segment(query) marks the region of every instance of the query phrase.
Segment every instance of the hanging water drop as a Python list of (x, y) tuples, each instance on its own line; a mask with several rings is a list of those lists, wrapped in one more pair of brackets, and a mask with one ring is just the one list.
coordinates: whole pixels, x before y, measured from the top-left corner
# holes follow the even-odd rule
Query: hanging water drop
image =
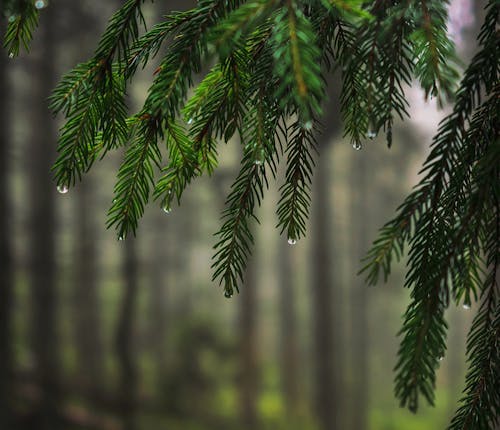
[(10, 23), (14, 22), (16, 20), (16, 16), (15, 15), (11, 15), (10, 17), (9, 15), (8, 22)]
[(40, 10), (41, 9), (45, 8), (47, 5), (46, 1), (44, 0), (37, 0), (35, 3), (35, 8)]
[(288, 237), (288, 244), (291, 245), (295, 245), (297, 242), (298, 241), (294, 238), (290, 237), (289, 239)]
[(376, 131), (374, 129), (370, 128), (367, 133), (367, 137), (371, 140), (373, 140), (377, 135)]
[(12, 59), (13, 57), (14, 59), (14, 54), (12, 53), (11, 53), (7, 56)]
[(441, 362), (442, 360), (443, 362), (444, 357), (445, 356), (440, 356), (438, 360)]
[(165, 205), (162, 209), (165, 214), (170, 214), (172, 210), (170, 206), (169, 205)]
[(124, 240), (124, 236), (122, 235), (121, 234), (118, 238), (119, 241), (123, 241)]
[(64, 194), (68, 193), (69, 189), (69, 187), (67, 185), (63, 184), (57, 186), (57, 190), (60, 194)]
[(464, 303), (462, 307), (464, 307), (462, 308), (466, 310), (470, 309), (471, 305), (470, 307), (470, 304), (466, 303)]
[(357, 152), (358, 151), (362, 149), (362, 144), (359, 142), (357, 141), (352, 144), (353, 150), (354, 148)]
[(254, 164), (258, 166), (263, 165), (265, 160), (265, 153), (263, 149), (259, 149), (255, 157)]
[(233, 295), (234, 294), (230, 291), (228, 290), (227, 289), (224, 293), (225, 298), (229, 298), (228, 299), (232, 297)]

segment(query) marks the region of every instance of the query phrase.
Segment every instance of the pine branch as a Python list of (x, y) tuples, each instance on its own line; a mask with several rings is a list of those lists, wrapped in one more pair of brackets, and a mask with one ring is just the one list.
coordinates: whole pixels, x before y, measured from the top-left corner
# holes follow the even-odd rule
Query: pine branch
[(189, 139), (184, 129), (170, 120), (165, 128), (166, 145), (169, 151), (169, 163), (167, 167), (162, 170), (163, 175), (159, 180), (154, 190), (155, 199), (161, 199), (161, 204), (165, 212), (168, 213), (172, 210), (172, 200), (176, 197), (179, 204), (182, 194), (187, 186), (195, 176), (201, 175), (202, 171), (201, 161), (198, 152), (192, 147), (192, 143)]
[[(500, 347), (498, 341), (500, 337), (500, 284), (498, 283), (500, 266), (500, 214), (499, 195), (495, 199), (496, 209), (489, 230), (490, 234), (489, 261), (491, 269), (484, 283), (483, 296), (483, 301), (474, 320), (468, 337), (467, 354), (470, 365), (466, 378), (466, 385), (461, 403), (448, 428), (450, 430), (459, 430), (472, 428), (480, 430), (493, 430), (499, 421), (500, 401), (500, 383), (498, 377), (500, 370)], [(496, 177), (500, 180), (500, 176)]]
[[(481, 285), (480, 266), (480, 255), (485, 252), (485, 221), (494, 210), (489, 202), (490, 196), (498, 193), (498, 184), (491, 180), (499, 175), (496, 171), (500, 161), (494, 154), (498, 154), (499, 89), (491, 84), (497, 77), (497, 68), (487, 66), (492, 63), (491, 49), (496, 50), (490, 41), (496, 38), (491, 21), (498, 10), (491, 4), (480, 38), (483, 49), (476, 56), (464, 76), (453, 112), (442, 123), (433, 144), (433, 149), (424, 166), (425, 175), (417, 188), (400, 208), (398, 215), (383, 228), (381, 237), (375, 244), (368, 257), (369, 263), (362, 269), (368, 272), (369, 282), (374, 283), (381, 272), (387, 277), (393, 255), (398, 259), (406, 242), (410, 245), (408, 269), (405, 285), (412, 289), (412, 301), (405, 315), (396, 379), (396, 393), (402, 404), (415, 411), (418, 405), (418, 397), (421, 393), (432, 405), (434, 397), (435, 372), (445, 348), (446, 325), (443, 316), (444, 308), (448, 306), (451, 293), (457, 301), (463, 300), (465, 306), (470, 306), (472, 293), (476, 298)], [(486, 88), (486, 101), (473, 112), (480, 100), (478, 90), (482, 83)], [(480, 64), (492, 73), (485, 82), (481, 82), (478, 75), (486, 79)]]
[(498, 6), (492, 1), (479, 36), (480, 44), (482, 48), (475, 56), (466, 70), (457, 94), (453, 112), (442, 121), (432, 145), (432, 151), (427, 159), (421, 172), (426, 174), (414, 191), (407, 198), (397, 211), (397, 215), (382, 228), (379, 238), (365, 260), (367, 263), (361, 272), (368, 272), (368, 279), (371, 284), (375, 284), (381, 272), (385, 278), (389, 275), (393, 255), (399, 259), (399, 254), (403, 249), (404, 245), (415, 233), (415, 227), (422, 213), (428, 210), (430, 201), (440, 197), (442, 188), (447, 186), (447, 178), (463, 170), (471, 162), (470, 157), (463, 160), (461, 168), (457, 168), (456, 163), (461, 160), (458, 155), (466, 137), (465, 123), (481, 100), (481, 85), (484, 85), (486, 92), (491, 93), (493, 84), (498, 81), (498, 65), (496, 60), (499, 56), (495, 27), (498, 14)]
[(235, 291), (239, 291), (238, 283), (242, 281), (247, 259), (250, 257), (253, 240), (250, 223), (252, 219), (258, 221), (254, 214), (255, 206), (260, 204), (264, 194), (264, 190), (268, 185), (265, 168), (269, 167), (274, 176), (276, 171), (276, 165), (275, 161), (276, 149), (274, 142), (282, 112), (273, 105), (264, 91), (264, 85), (261, 81), (262, 88), (255, 96), (254, 104), (255, 108), (249, 111), (246, 117), (242, 139), (245, 143), (244, 155), (240, 172), (232, 187), (226, 203), (227, 208), (223, 214), (224, 224), (216, 234), (218, 241), (214, 246), (215, 252), (212, 267), (214, 269), (213, 280), (217, 280), (223, 285), (226, 297), (231, 297)]
[(392, 5), (389, 10), (384, 2), (376, 1), (370, 10), (375, 19), (365, 22), (356, 35), (349, 35), (349, 28), (342, 29), (342, 38), (336, 38), (336, 44), (343, 66), (343, 85), (341, 97), (341, 109), (345, 127), (345, 135), (349, 135), (354, 149), (361, 149), (363, 140), (367, 138), (373, 139), (382, 128), (386, 132), (388, 145), (392, 146), (392, 128), (395, 115), (403, 119), (409, 115), (407, 109), (408, 105), (403, 88), (404, 84), (410, 85), (411, 81), (412, 58), (408, 38), (411, 31), (407, 17), (409, 6), (405, 3)]
[(115, 197), (108, 214), (108, 228), (115, 226), (121, 241), (131, 232), (135, 235), (139, 220), (143, 215), (145, 205), (149, 198), (151, 188), (154, 182), (153, 165), (160, 166), (161, 155), (156, 140), (156, 134), (152, 131), (159, 127), (159, 122), (157, 118), (151, 117), (146, 113), (137, 119), (141, 122), (135, 135), (125, 154), (125, 158), (118, 172), (118, 181), (114, 189)]
[(273, 46), (275, 65), (274, 73), (279, 77), (280, 83), (275, 92), (275, 97), (279, 100), (283, 108), (288, 109), (292, 106), (296, 106), (301, 118), (304, 123), (311, 120), (313, 116), (321, 114), (321, 103), (324, 97), (323, 80), (319, 66), (320, 52), (316, 45), (316, 38), (311, 24), (308, 19), (292, 0), (289, 0), (276, 17), (273, 32)]
[(99, 42), (95, 55), (96, 60), (104, 60), (104, 63), (110, 63), (115, 60), (118, 64), (125, 63), (130, 54), (130, 46), (139, 38), (139, 21), (142, 21), (145, 27), (144, 17), (142, 16), (141, 5), (145, 0), (127, 0), (125, 4), (113, 15), (103, 36)]
[(141, 63), (144, 67), (151, 57), (155, 57), (158, 53), (164, 41), (173, 36), (181, 34), (183, 27), (190, 21), (196, 17), (199, 17), (200, 13), (199, 9), (192, 9), (187, 11), (174, 13), (165, 17), (165, 21), (157, 24), (136, 41), (131, 49), (129, 58), (127, 62), (127, 68), (126, 73), (129, 78), (135, 74), (137, 68)]
[[(127, 111), (125, 100), (125, 82), (121, 73), (122, 67), (120, 62), (128, 56), (130, 43), (138, 37), (138, 28), (137, 19), (142, 18), (140, 7), (143, 0), (129, 0), (113, 15), (96, 51), (94, 58), (88, 62), (79, 65), (64, 77), (51, 96), (51, 108), (54, 113), (63, 112), (66, 117), (66, 123), (62, 128), (58, 146), (59, 155), (53, 168), (58, 188), (65, 191), (77, 181), (82, 179), (82, 175), (90, 168), (97, 154), (95, 148), (96, 136), (101, 133), (100, 138), (107, 141), (103, 148), (104, 153), (110, 149), (124, 144), (129, 135), (126, 119)], [(117, 59), (118, 63), (112, 63)]]
[(45, 2), (40, 3), (40, 7), (35, 6), (35, 2), (27, 0), (18, 0), (18, 1), (7, 4), (2, 8), (8, 17), (8, 25), (4, 37), (3, 47), (7, 49), (10, 58), (18, 56), (22, 45), (26, 51), (29, 51), (30, 43), (33, 37), (33, 33), (38, 25), (39, 17), (39, 10), (45, 6)]
[(294, 243), (306, 234), (306, 221), (309, 215), (311, 183), (314, 165), (314, 161), (312, 157), (312, 152), (316, 150), (316, 144), (312, 130), (307, 130), (299, 123), (295, 123), (290, 127), (291, 133), (289, 134), (288, 145), (286, 151), (287, 159), (286, 182), (280, 189), (281, 195), (277, 210), (278, 218), (278, 227), (281, 227), (281, 233), (286, 230), (287, 237), (290, 243)]
[(129, 133), (126, 121), (127, 112), (124, 99), (125, 87), (123, 78), (105, 66), (102, 60), (98, 62), (92, 60), (78, 66), (64, 78), (54, 91), (51, 97), (51, 108), (54, 113), (63, 112), (68, 119), (62, 128), (58, 146), (58, 157), (54, 165), (55, 179), (58, 185), (66, 190), (82, 179), (82, 175), (90, 168), (97, 154), (95, 150), (96, 136), (101, 131), (101, 138), (107, 141), (102, 150), (106, 151), (122, 144), (127, 140)]
[(453, 41), (447, 36), (447, 27), (448, 17), (447, 10), (448, 2), (440, 0), (419, 0), (414, 7), (417, 13), (413, 15), (417, 27), (411, 36), (416, 60), (415, 73), (425, 91), (426, 96), (437, 97), (439, 105), (443, 105), (445, 99), (452, 99), (455, 89), (455, 84), (458, 78), (458, 72), (453, 66), (457, 61)]
[(273, 14), (278, 6), (278, 2), (274, 0), (270, 1), (264, 0), (258, 0), (254, 1), (249, 1), (233, 11), (219, 24), (213, 30), (210, 39), (214, 42), (221, 56), (224, 57), (234, 50), (234, 49), (248, 33), (252, 29), (257, 27)]
[(154, 81), (149, 90), (148, 98), (145, 103), (145, 109), (156, 114), (172, 118), (179, 113), (179, 107), (187, 95), (187, 91), (192, 82), (192, 74), (201, 71), (202, 53), (206, 52), (207, 46), (206, 34), (209, 27), (214, 24), (217, 17), (222, 11), (222, 7), (218, 1), (205, 1), (200, 3), (197, 9), (199, 13), (185, 23), (180, 34), (159, 67)]
[(254, 214), (255, 203), (260, 204), (264, 190), (263, 167), (254, 163), (253, 158), (248, 151), (242, 162), (242, 168), (233, 186), (226, 203), (228, 208), (223, 215), (224, 223), (217, 235), (219, 240), (214, 247), (216, 251), (213, 265), (214, 271), (213, 280), (219, 280), (219, 284), (223, 284), (226, 297), (231, 297), (235, 290), (239, 292), (238, 283), (243, 280), (243, 275), (247, 260), (251, 252), (249, 246), (254, 241), (249, 222), (252, 218), (258, 221)]

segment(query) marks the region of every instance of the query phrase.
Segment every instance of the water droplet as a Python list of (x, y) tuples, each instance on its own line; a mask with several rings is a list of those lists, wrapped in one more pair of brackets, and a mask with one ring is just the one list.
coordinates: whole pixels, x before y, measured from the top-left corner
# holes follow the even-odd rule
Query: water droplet
[(170, 206), (166, 205), (162, 208), (162, 209), (165, 214), (170, 214), (172, 210)]
[(124, 240), (124, 236), (122, 235), (121, 234), (118, 238), (119, 241), (123, 241)]
[(367, 137), (371, 140), (373, 140), (377, 135), (376, 131), (370, 128), (367, 133)]
[(298, 241), (294, 238), (288, 238), (288, 244), (291, 245), (295, 245), (297, 242)]
[(362, 145), (361, 143), (356, 141), (352, 145), (353, 148), (358, 151), (362, 149)]
[(64, 194), (68, 193), (69, 189), (67, 185), (63, 184), (57, 186), (57, 190), (60, 194)]
[(47, 5), (46, 1), (44, 0), (37, 0), (35, 3), (35, 8), (38, 9), (42, 9), (46, 7)]
[(10, 23), (14, 22), (16, 20), (16, 16), (15, 15), (11, 15), (10, 17), (9, 15), (8, 22)]
[(466, 310), (470, 309), (471, 305), (470, 307), (470, 304), (466, 303), (464, 303), (462, 307), (464, 307), (462, 308)]
[(313, 125), (312, 121), (308, 120), (310, 121), (305, 122), (303, 126), (304, 129), (308, 131), (312, 130), (313, 126)]
[(233, 295), (232, 291), (230, 291), (226, 290), (224, 293), (225, 298), (229, 298), (228, 299), (232, 297)]
[(263, 165), (265, 161), (265, 150), (262, 148), (256, 150), (254, 162), (255, 165)]
[(188, 126), (189, 125), (193, 123), (193, 118), (189, 118), (187, 122)]
[(14, 58), (14, 54), (12, 53), (10, 53), (9, 56), (9, 58), (12, 58), (10, 59)]
[(442, 360), (443, 362), (444, 357), (445, 356), (440, 356), (438, 360), (441, 362)]

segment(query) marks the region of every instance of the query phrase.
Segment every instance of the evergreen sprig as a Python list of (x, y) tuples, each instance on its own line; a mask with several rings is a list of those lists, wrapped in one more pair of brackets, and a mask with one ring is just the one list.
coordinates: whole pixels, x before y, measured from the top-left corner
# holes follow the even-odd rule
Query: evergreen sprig
[(8, 21), (7, 28), (4, 37), (4, 41), (3, 45), (7, 50), (9, 57), (12, 58), (19, 55), (22, 46), (28, 52), (34, 31), (38, 25), (39, 19), (39, 11), (46, 6), (45, 1), (36, 2), (31, 0), (11, 0), (3, 2), (0, 8), (0, 14), (6, 17)]
[(313, 155), (316, 150), (316, 144), (312, 125), (305, 129), (298, 121), (288, 128), (288, 144), (286, 150), (287, 159), (286, 180), (285, 184), (280, 188), (281, 196), (277, 212), (279, 221), (278, 225), (281, 229), (282, 234), (285, 230), (290, 243), (294, 243), (306, 234), (306, 223), (309, 213), (311, 184), (314, 165)]
[(274, 73), (279, 79), (279, 85), (275, 91), (275, 96), (285, 110), (290, 106), (297, 110), (304, 124), (309, 124), (314, 115), (321, 115), (321, 104), (324, 97), (323, 81), (320, 68), (320, 58), (321, 54), (316, 44), (316, 37), (311, 23), (294, 1), (289, 0), (275, 18), (273, 30), (272, 43), (274, 59)]

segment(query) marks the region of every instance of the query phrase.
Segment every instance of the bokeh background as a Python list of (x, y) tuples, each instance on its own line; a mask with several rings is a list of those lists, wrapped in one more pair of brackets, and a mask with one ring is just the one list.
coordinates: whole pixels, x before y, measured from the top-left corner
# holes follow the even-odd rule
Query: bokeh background
[[(43, 12), (30, 54), (12, 60), (2, 51), (0, 60), (0, 418), (11, 412), (10, 430), (54, 430), (65, 429), (128, 430), (174, 429), (179, 430), (280, 430), (391, 430), (444, 429), (460, 397), (465, 369), (465, 339), (471, 320), (471, 310), (451, 308), (446, 315), (449, 326), (448, 350), (438, 374), (436, 407), (422, 406), (416, 416), (400, 408), (393, 396), (393, 372), (398, 346), (397, 333), (409, 294), (404, 288), (404, 261), (397, 265), (388, 283), (369, 289), (358, 273), (361, 259), (380, 228), (418, 180), (418, 173), (440, 119), (447, 110), (438, 111), (433, 101), (425, 102), (419, 88), (408, 90), (412, 119), (397, 127), (392, 150), (387, 149), (382, 135), (367, 143), (357, 152), (342, 137), (337, 98), (340, 84), (335, 76), (330, 79), (330, 100), (324, 120), (325, 132), (318, 139), (321, 156), (317, 163), (308, 237), (291, 247), (276, 229), (275, 211), (282, 174), (273, 182), (259, 211), (260, 225), (255, 225), (255, 249), (241, 293), (228, 300), (211, 280), (212, 248), (228, 189), (237, 172), (241, 150), (237, 141), (220, 146), (221, 163), (214, 177), (196, 180), (185, 194), (183, 204), (167, 215), (156, 204), (149, 205), (136, 237), (117, 242), (115, 232), (105, 229), (106, 213), (111, 203), (116, 170), (124, 153), (117, 151), (95, 165), (84, 181), (65, 195), (58, 194), (49, 171), (54, 160), (59, 122), (48, 113), (46, 98), (63, 73), (92, 54), (108, 18), (121, 2), (117, 0), (52, 0)], [(452, 0), (449, 28), (464, 61), (473, 54), (484, 2)], [(153, 23), (169, 11), (191, 8), (193, 1), (165, 0), (144, 6), (146, 22)], [(158, 60), (137, 77), (130, 91), (130, 108), (141, 106)]]

